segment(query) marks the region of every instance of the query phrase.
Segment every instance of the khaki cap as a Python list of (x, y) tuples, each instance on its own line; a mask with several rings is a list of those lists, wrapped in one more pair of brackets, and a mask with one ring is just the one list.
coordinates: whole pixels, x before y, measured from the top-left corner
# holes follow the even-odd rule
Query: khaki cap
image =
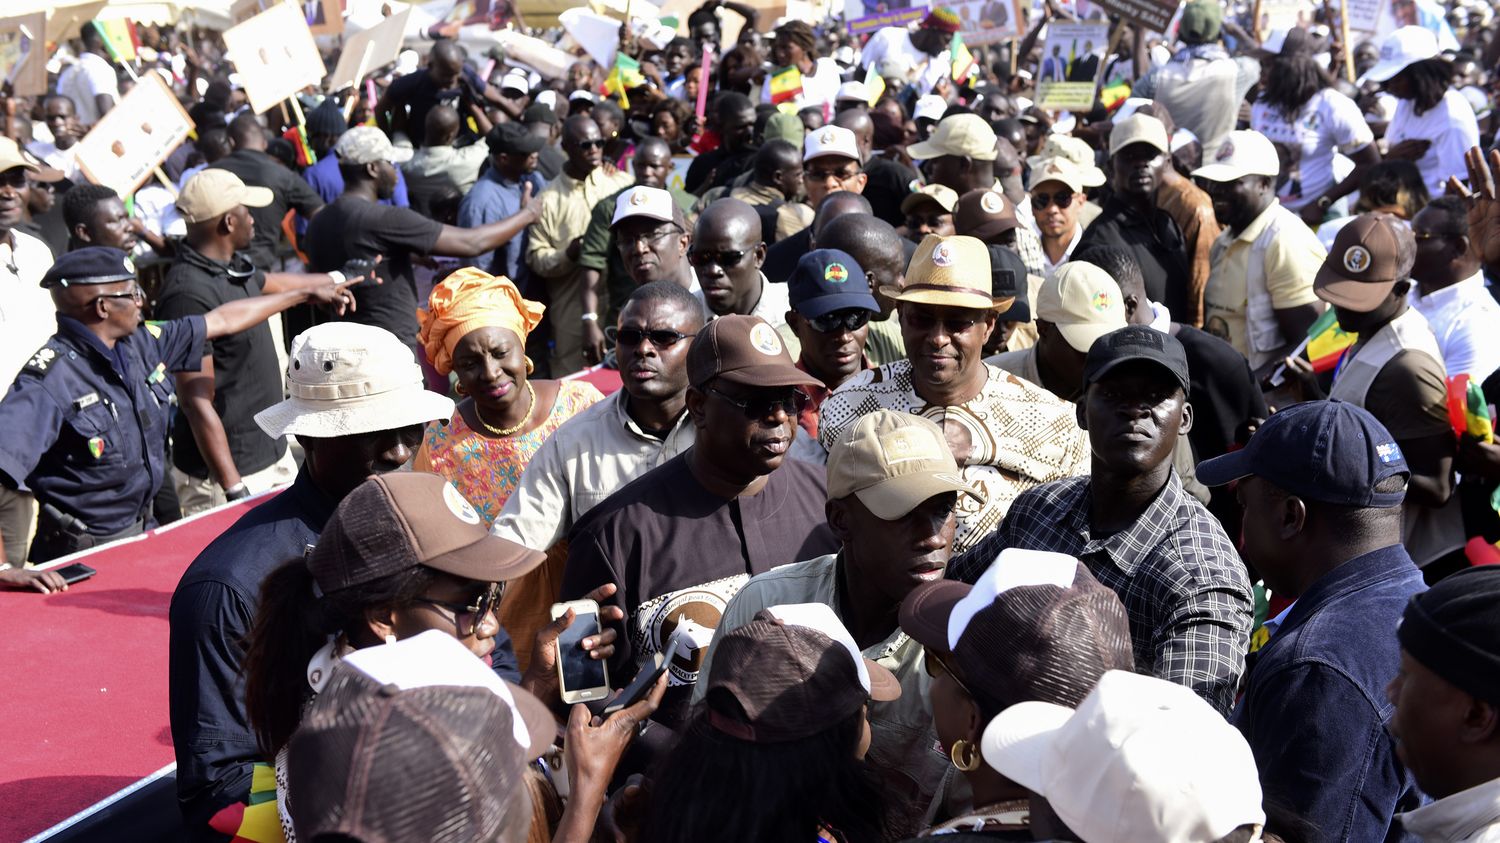
[(839, 499), (854, 495), (875, 516), (887, 521), (899, 520), (933, 496), (951, 492), (967, 495), (982, 505), (986, 496), (963, 480), (941, 429), (929, 419), (908, 413), (888, 410), (877, 410), (863, 416), (841, 433), (831, 448), (827, 468), (827, 486), (829, 499)]
[(997, 136), (987, 122), (977, 114), (963, 113), (947, 117), (938, 122), (928, 140), (910, 145), (906, 151), (913, 160), (925, 160), (949, 155), (966, 157), (983, 161), (994, 161), (997, 156)]
[(1096, 166), (1094, 149), (1083, 140), (1066, 135), (1053, 133), (1048, 135), (1039, 153), (1027, 159), (1027, 165), (1033, 172), (1046, 166), (1049, 161), (1056, 159), (1066, 159), (1082, 172), (1085, 179), (1083, 183), (1086, 187), (1102, 186), (1106, 181), (1105, 173)]
[[(1324, 262), (1314, 279), (1314, 293), (1321, 299), (1334, 305), (1358, 312), (1370, 312), (1379, 307), (1390, 294), (1396, 283), (1404, 280), (1410, 272), (1415, 253), (1412, 233), (1406, 225), (1392, 215), (1367, 213), (1359, 216), (1339, 230)], [(1403, 240), (1410, 244), (1403, 250)], [(1409, 258), (1402, 261), (1403, 253)]]
[(266, 207), (274, 200), (274, 194), (269, 188), (246, 186), (238, 176), (228, 170), (209, 168), (201, 171), (189, 179), (176, 200), (176, 207), (187, 223), (194, 224), (212, 220), (228, 212), (238, 205), (254, 208)]
[(913, 209), (926, 202), (934, 202), (942, 207), (945, 212), (952, 213), (959, 197), (955, 191), (941, 184), (930, 184), (909, 195), (901, 202), (900, 209), (902, 213), (910, 213)]
[(1056, 325), (1072, 349), (1086, 354), (1099, 337), (1126, 326), (1127, 322), (1120, 287), (1104, 269), (1086, 262), (1070, 260), (1047, 277), (1039, 291), (1036, 308), (1036, 317)]
[(40, 172), (40, 167), (35, 163), (24, 156), (18, 144), (13, 139), (0, 137), (0, 172), (19, 167), (34, 173)]
[[(1062, 183), (1076, 193), (1082, 193), (1087, 187), (1096, 186), (1089, 173), (1067, 158), (1052, 158), (1032, 167), (1028, 180), (1027, 189), (1032, 191), (1045, 182), (1054, 181)], [(1095, 167), (1094, 172), (1100, 172)]]
[[(972, 237), (927, 235), (919, 245), (905, 273), (905, 282), (902, 286), (882, 285), (878, 292), (895, 301), (1005, 312), (1014, 299), (994, 297), (989, 292), (990, 267), (988, 250), (984, 243)], [(984, 285), (982, 289), (972, 285), (971, 279), (979, 279)]]
[(1170, 141), (1163, 123), (1157, 118), (1143, 114), (1133, 114), (1124, 120), (1115, 124), (1111, 132), (1109, 142), (1109, 153), (1112, 157), (1125, 147), (1138, 142), (1146, 143), (1165, 153), (1170, 151)]

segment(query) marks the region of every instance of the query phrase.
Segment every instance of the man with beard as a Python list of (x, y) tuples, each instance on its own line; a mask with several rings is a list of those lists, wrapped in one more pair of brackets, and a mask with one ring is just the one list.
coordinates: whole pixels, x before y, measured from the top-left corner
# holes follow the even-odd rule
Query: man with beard
[(621, 390), (571, 419), (543, 442), (492, 526), (493, 534), (544, 552), (566, 536), (576, 521), (627, 483), (686, 451), (695, 439), (695, 428), (686, 410), (687, 373), (686, 360), (692, 337), (704, 326), (707, 317), (701, 302), (685, 289), (670, 281), (652, 281), (634, 289), (622, 307), (615, 331), (616, 352), (623, 384)]
[(753, 207), (741, 200), (726, 198), (711, 203), (700, 216), (694, 231), (689, 259), (696, 272), (702, 288), (700, 293), (709, 310), (716, 316), (735, 314), (756, 316), (778, 327), (784, 324), (788, 304), (786, 285), (770, 283), (761, 269), (766, 253), (759, 216)]

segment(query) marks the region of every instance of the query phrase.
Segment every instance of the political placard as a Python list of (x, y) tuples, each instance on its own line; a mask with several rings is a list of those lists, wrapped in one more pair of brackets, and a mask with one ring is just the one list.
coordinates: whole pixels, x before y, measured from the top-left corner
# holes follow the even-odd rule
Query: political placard
[(234, 65), (253, 111), (262, 114), (307, 86), (320, 84), (327, 71), (299, 5), (290, 3), (276, 3), (264, 11), (224, 32), (223, 39), (230, 59)]
[(950, 6), (960, 19), (960, 30), (965, 44), (972, 46), (991, 44), (1023, 35), (1026, 27), (1026, 18), (1021, 0), (974, 0), (970, 2), (955, 3)]
[(1037, 75), (1037, 105), (1044, 109), (1078, 111), (1087, 111), (1092, 108), (1099, 74), (1103, 64), (1107, 46), (1109, 26), (1107, 22), (1053, 22), (1048, 25), (1047, 37)]
[(362, 76), (396, 60), (402, 47), (402, 39), (411, 11), (409, 7), (386, 19), (378, 25), (346, 38), (339, 61), (329, 79), (329, 91), (334, 92), (359, 84)]
[(98, 0), (91, 2), (51, 8), (47, 15), (45, 40), (49, 43), (60, 44), (70, 39), (79, 37), (82, 25), (95, 19), (108, 4), (108, 0)]
[(46, 19), (43, 11), (0, 20), (0, 79), (11, 84), (13, 93), (18, 96), (40, 96), (47, 94), (46, 52), (43, 40), (45, 33)]
[(1104, 9), (1111, 15), (1118, 15), (1128, 22), (1140, 24), (1150, 31), (1159, 33), (1166, 32), (1180, 4), (1180, 0), (1092, 0), (1095, 4)]
[(928, 9), (925, 5), (869, 15), (847, 21), (846, 28), (851, 35), (858, 36), (872, 33), (879, 29), (892, 26), (905, 26), (910, 23), (919, 21), (926, 16)]
[[(314, 36), (335, 35), (343, 33), (344, 25), (342, 10), (339, 0), (297, 0), (302, 10), (304, 18)], [(409, 11), (409, 7), (402, 11)]]
[(159, 74), (148, 73), (77, 143), (76, 162), (89, 181), (112, 188), (123, 197), (129, 196), (151, 177), (152, 173), (188, 136), (193, 127), (191, 119)]

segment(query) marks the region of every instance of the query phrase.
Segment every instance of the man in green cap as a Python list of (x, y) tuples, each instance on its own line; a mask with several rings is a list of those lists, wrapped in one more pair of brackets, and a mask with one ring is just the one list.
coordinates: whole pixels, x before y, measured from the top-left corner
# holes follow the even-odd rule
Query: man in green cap
[(1183, 7), (1178, 32), (1182, 46), (1166, 64), (1149, 72), (1136, 83), (1132, 95), (1154, 99), (1170, 112), (1178, 128), (1189, 129), (1202, 143), (1204, 161), (1212, 161), (1226, 133), (1234, 129), (1239, 106), (1248, 91), (1259, 79), (1260, 68), (1256, 60), (1246, 57), (1232, 58), (1221, 43), (1222, 8), (1218, 0), (1192, 0)]

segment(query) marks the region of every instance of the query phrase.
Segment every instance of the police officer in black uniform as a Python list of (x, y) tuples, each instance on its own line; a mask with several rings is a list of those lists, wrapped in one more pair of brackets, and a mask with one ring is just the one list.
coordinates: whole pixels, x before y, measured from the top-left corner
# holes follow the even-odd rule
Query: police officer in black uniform
[(244, 330), (291, 306), (310, 300), (328, 304), (341, 313), (354, 299), (343, 273), (331, 273), (328, 284), (231, 302), (203, 314), (165, 322), (142, 322), (143, 295), (129, 257), (119, 249), (99, 246), (75, 250), (60, 257), (42, 279), (57, 308), (58, 332), (28, 361), (0, 403), (0, 485), (33, 493), (40, 506), (37, 534), (27, 558), (35, 564), (116, 539), (132, 536), (152, 527), (151, 502), (168, 471), (164, 450), (174, 372), (198, 369), (205, 340)]

